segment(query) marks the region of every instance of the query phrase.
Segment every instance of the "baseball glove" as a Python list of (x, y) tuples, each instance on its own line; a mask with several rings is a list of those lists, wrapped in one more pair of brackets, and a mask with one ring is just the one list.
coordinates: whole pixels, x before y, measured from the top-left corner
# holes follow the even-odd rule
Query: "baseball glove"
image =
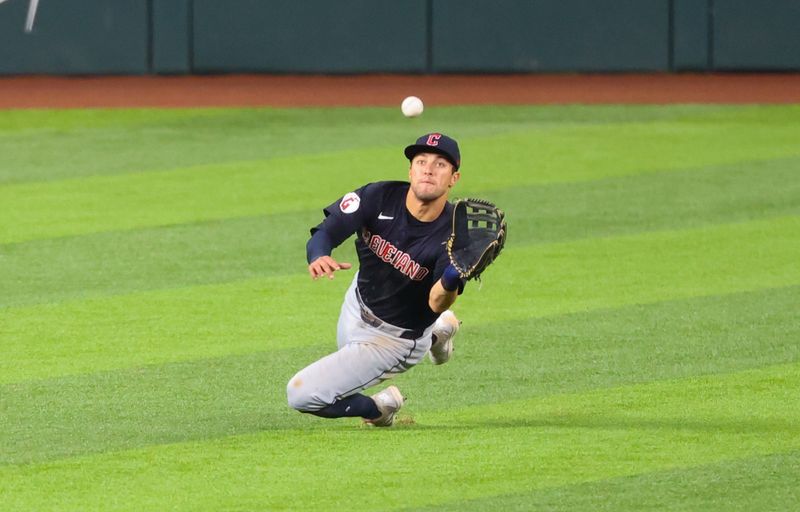
[(507, 229), (504, 212), (488, 201), (470, 198), (457, 200), (454, 206), (452, 231), (447, 243), (448, 254), (452, 264), (459, 273), (461, 278), (466, 280), (479, 279), (482, 272), (497, 258), (504, 246)]

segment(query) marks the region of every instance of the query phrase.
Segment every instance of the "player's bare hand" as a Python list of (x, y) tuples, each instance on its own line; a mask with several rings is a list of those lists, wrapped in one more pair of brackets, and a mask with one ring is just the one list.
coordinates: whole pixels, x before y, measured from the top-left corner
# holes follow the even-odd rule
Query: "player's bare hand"
[(330, 279), (334, 279), (334, 272), (341, 270), (346, 270), (352, 267), (351, 263), (342, 262), (338, 262), (329, 256), (321, 256), (308, 265), (308, 269), (310, 276), (316, 281), (319, 277), (326, 276)]

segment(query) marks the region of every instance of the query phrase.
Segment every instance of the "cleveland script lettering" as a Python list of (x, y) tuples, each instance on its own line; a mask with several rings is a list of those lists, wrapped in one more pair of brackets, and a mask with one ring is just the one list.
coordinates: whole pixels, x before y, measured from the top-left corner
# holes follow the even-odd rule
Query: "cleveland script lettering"
[(385, 262), (392, 264), (392, 266), (413, 280), (419, 281), (425, 278), (431, 270), (422, 266), (413, 260), (409, 254), (399, 249), (388, 241), (377, 235), (369, 235), (369, 232), (365, 232), (365, 241), (372, 252), (374, 253)]

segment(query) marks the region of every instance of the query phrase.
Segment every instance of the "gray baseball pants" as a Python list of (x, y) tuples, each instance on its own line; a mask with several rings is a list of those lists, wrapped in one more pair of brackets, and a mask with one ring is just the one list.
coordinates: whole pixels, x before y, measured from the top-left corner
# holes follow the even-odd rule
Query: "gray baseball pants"
[(404, 329), (386, 323), (376, 326), (371, 311), (362, 304), (358, 298), (356, 273), (343, 302), (337, 328), (337, 340), (338, 350), (318, 360), (296, 373), (287, 384), (288, 405), (300, 411), (318, 411), (340, 399), (362, 391), (411, 368), (421, 361), (430, 348), (432, 326), (428, 327), (418, 339), (406, 339)]

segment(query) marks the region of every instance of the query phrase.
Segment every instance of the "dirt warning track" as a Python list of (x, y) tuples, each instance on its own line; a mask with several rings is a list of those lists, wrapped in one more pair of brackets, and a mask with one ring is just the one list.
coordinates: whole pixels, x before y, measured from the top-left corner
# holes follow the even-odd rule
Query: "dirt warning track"
[(800, 74), (560, 74), (556, 75), (365, 75), (341, 76), (253, 75), (186, 76), (62, 77), (30, 76), (0, 78), (0, 108), (200, 107), (225, 106), (398, 106), (405, 96), (418, 95), (429, 105), (484, 104), (612, 104), (721, 103), (800, 103)]

